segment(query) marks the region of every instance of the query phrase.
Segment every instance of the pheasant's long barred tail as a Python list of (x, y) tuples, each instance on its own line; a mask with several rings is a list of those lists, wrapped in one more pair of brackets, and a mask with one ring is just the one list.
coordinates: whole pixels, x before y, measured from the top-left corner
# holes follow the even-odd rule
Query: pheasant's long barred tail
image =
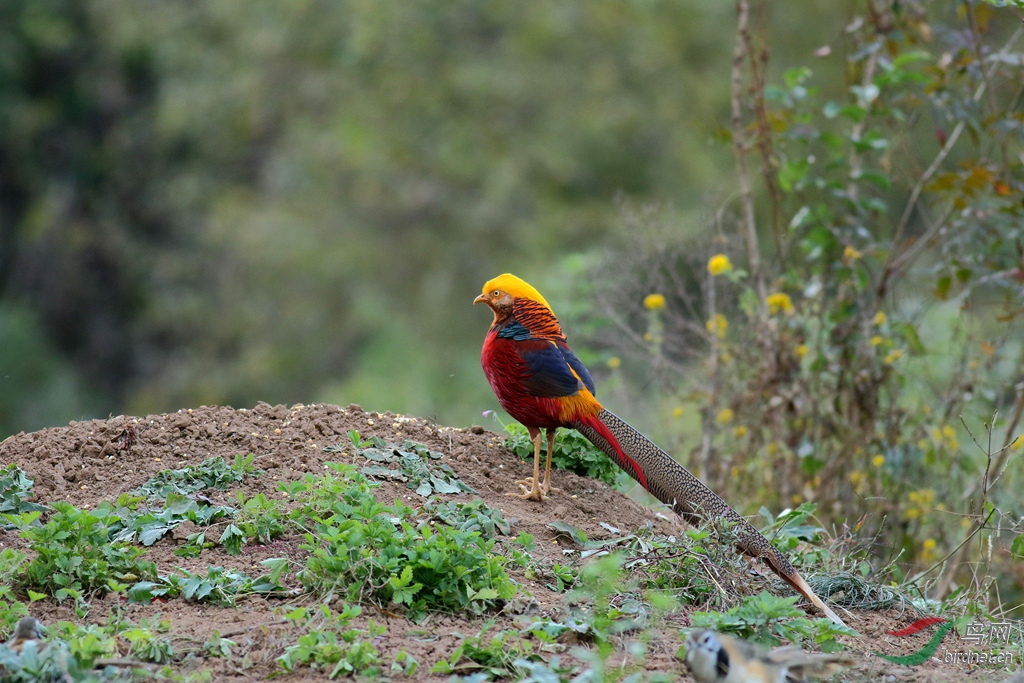
[[(596, 416), (608, 429), (618, 442), (621, 450), (638, 464), (646, 478), (647, 490), (659, 500), (668, 505), (690, 523), (694, 523), (707, 516), (724, 518), (734, 524), (741, 550), (752, 556), (765, 558), (772, 570), (836, 623), (845, 626), (842, 620), (815, 594), (788, 560), (755, 528), (721, 498), (663, 450), (626, 422), (611, 412), (604, 410)], [(629, 474), (635, 478), (631, 469), (622, 462), (614, 447), (593, 428), (583, 423), (577, 423), (572, 426), (608, 455)]]

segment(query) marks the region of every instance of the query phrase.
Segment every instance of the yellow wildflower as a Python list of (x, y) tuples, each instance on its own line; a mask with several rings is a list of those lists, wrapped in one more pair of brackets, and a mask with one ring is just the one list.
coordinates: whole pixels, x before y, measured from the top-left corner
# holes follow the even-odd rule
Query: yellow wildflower
[(803, 500), (802, 496), (799, 494), (793, 494), (791, 497), (792, 504), (795, 505), (800, 505), (800, 504)]
[(706, 322), (706, 328), (709, 333), (713, 333), (719, 338), (724, 338), (728, 325), (728, 321), (724, 315), (716, 313), (714, 317)]
[(874, 325), (879, 326), (885, 323), (887, 319), (887, 317), (885, 313), (881, 311), (877, 311), (873, 319)]
[(682, 416), (684, 411), (683, 410), (682, 406), (677, 406), (673, 411), (672, 413), (673, 417), (678, 418)]
[(654, 311), (664, 309), (666, 302), (665, 297), (661, 294), (653, 293), (646, 296), (643, 301), (644, 308)]
[(885, 458), (882, 454), (878, 454), (872, 459), (872, 463), (874, 467), (879, 468), (883, 466), (885, 462)]
[(1011, 449), (1016, 450), (1024, 448), (1024, 436), (1017, 436), (1014, 441), (1011, 442), (1010, 447)]
[(877, 346), (883, 343), (884, 339), (880, 336), (876, 335), (870, 339), (870, 344), (873, 346)]
[(898, 360), (903, 356), (904, 352), (899, 349), (894, 349), (888, 353), (884, 360), (884, 363), (891, 364)]
[(791, 314), (795, 311), (792, 302), (788, 294), (779, 292), (768, 295), (766, 299), (766, 303), (769, 309), (769, 313), (773, 315), (781, 311), (787, 314)]
[(734, 466), (733, 466), (730, 471), (731, 478), (738, 478), (740, 473), (740, 469), (738, 467)]
[(849, 474), (849, 480), (852, 486), (856, 487), (864, 480), (864, 476), (863, 472), (859, 471), (854, 471)]
[(937, 544), (935, 540), (931, 538), (927, 538), (923, 543), (923, 548), (926, 550), (933, 550)]
[(796, 354), (801, 358), (805, 357), (808, 351), (808, 347), (804, 344), (799, 344), (795, 349)]
[(621, 359), (618, 357), (610, 357), (607, 362), (607, 366), (611, 369), (618, 369), (621, 365)]
[(748, 430), (746, 426), (740, 425), (734, 429), (734, 434), (737, 438), (741, 438), (746, 435)]
[(718, 254), (710, 258), (707, 268), (710, 274), (716, 276), (730, 271), (733, 267), (728, 257), (723, 254)]
[(951, 440), (956, 438), (956, 432), (954, 428), (947, 424), (942, 427), (942, 434), (947, 440)]
[(912, 507), (903, 511), (903, 515), (904, 519), (909, 520), (913, 520), (919, 518), (921, 515), (921, 510), (916, 507)]
[(716, 421), (720, 424), (725, 424), (733, 420), (734, 416), (734, 412), (731, 408), (726, 408), (721, 410), (716, 417)]
[(859, 259), (862, 257), (862, 253), (855, 249), (854, 247), (847, 245), (844, 250), (843, 259), (847, 261), (851, 261)]

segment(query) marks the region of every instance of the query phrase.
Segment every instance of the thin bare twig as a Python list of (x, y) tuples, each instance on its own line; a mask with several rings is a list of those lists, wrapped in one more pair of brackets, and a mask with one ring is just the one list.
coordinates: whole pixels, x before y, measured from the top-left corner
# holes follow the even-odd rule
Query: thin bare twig
[(737, 175), (742, 201), (744, 223), (751, 276), (759, 296), (761, 317), (767, 318), (766, 289), (761, 264), (753, 197), (746, 161), (747, 146), (745, 140), (742, 111), (743, 77), (743, 66), (747, 51), (746, 46), (749, 42), (749, 0), (737, 0), (737, 34), (733, 53), (731, 99), (731, 119), (734, 155), (736, 159)]

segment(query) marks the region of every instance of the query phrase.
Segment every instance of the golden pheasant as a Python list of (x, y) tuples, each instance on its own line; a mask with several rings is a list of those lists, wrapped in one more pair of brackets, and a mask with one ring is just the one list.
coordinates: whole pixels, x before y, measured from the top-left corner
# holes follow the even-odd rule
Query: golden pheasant
[[(550, 490), (551, 453), (557, 427), (577, 429), (655, 497), (693, 524), (704, 516), (721, 517), (734, 524), (741, 550), (752, 556), (765, 558), (773, 571), (839, 625), (844, 622), (818, 598), (788, 560), (770, 542), (728, 504), (640, 432), (602, 406), (595, 396), (595, 385), (587, 369), (569, 347), (557, 319), (544, 297), (533, 287), (514, 275), (504, 274), (487, 282), (473, 303), (485, 303), (493, 312), (493, 322), (485, 338), (481, 356), (483, 370), (503, 409), (527, 428), (534, 444), (534, 476), (518, 482), (524, 493), (520, 497), (541, 501)], [(539, 476), (542, 430), (547, 434), (547, 462), (543, 479)]]

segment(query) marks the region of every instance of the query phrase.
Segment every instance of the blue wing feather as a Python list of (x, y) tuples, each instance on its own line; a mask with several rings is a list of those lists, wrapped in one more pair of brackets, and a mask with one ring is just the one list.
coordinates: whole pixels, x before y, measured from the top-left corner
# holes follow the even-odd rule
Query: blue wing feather
[[(549, 340), (529, 340), (516, 342), (516, 350), (527, 365), (528, 375), (523, 378), (524, 386), (531, 395), (549, 398), (576, 395), (583, 384), (570, 369), (570, 364), (567, 360), (562, 347)], [(582, 365), (572, 352), (567, 351), (581, 368)], [(589, 380), (589, 372), (585, 376)]]
[(594, 382), (590, 374), (587, 369), (571, 349), (567, 345), (561, 344), (559, 348), (565, 361), (579, 377), (590, 392), (596, 396), (596, 391)]

